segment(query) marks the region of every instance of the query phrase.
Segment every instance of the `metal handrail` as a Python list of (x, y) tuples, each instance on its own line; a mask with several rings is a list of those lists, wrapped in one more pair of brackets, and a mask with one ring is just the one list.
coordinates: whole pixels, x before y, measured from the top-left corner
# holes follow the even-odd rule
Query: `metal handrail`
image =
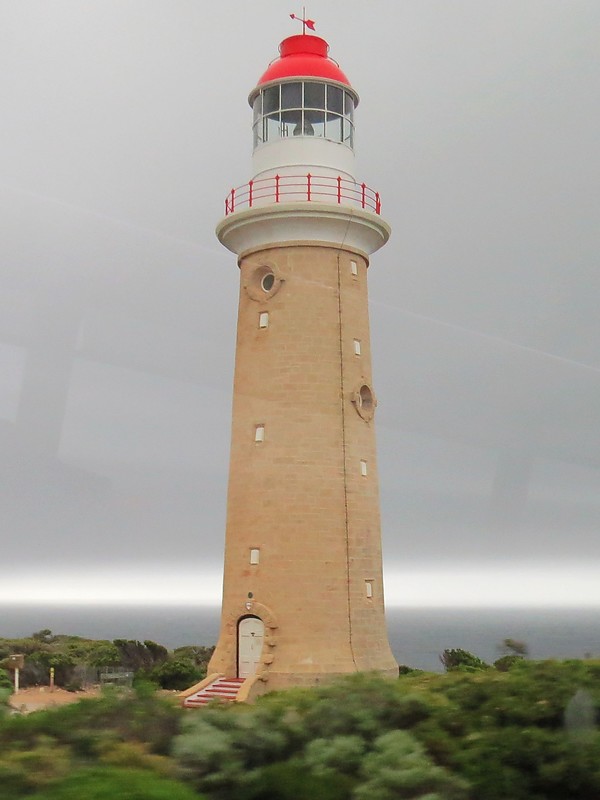
[(225, 217), (242, 207), (251, 208), (255, 205), (286, 202), (286, 198), (318, 202), (322, 198), (332, 199), (340, 205), (345, 203), (371, 211), (379, 215), (381, 211), (381, 199), (379, 193), (364, 184), (360, 184), (340, 176), (315, 175), (308, 173), (304, 175), (277, 175), (250, 181), (246, 184), (232, 189), (225, 199)]

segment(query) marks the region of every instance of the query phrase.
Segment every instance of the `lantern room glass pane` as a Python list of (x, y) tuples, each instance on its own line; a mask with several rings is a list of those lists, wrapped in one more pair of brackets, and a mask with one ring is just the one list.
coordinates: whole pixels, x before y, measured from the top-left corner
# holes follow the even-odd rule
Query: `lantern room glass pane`
[(341, 114), (343, 113), (343, 92), (341, 88), (335, 86), (327, 85), (327, 109), (330, 111)]
[(344, 114), (352, 120), (354, 108), (354, 101), (351, 95), (347, 91), (344, 94)]
[(294, 126), (302, 121), (302, 110), (300, 109), (283, 110), (281, 116), (283, 122), (290, 125)]
[(253, 122), (255, 123), (260, 118), (262, 111), (262, 92), (255, 98), (253, 105)]
[(348, 119), (344, 118), (344, 143), (353, 148), (354, 140), (354, 127), (352, 123)]
[[(325, 111), (306, 111), (304, 123), (305, 131), (305, 135), (320, 137), (325, 137)], [(310, 118), (307, 117), (310, 113)]]
[(282, 109), (302, 108), (302, 83), (297, 83), (292, 83), (281, 84), (281, 105)]
[(281, 137), (281, 127), (278, 113), (267, 117), (263, 117), (263, 138), (265, 142), (277, 139)]
[(304, 108), (317, 109), (325, 109), (325, 84), (319, 83), (314, 83), (306, 82), (304, 85)]
[(263, 106), (262, 113), (266, 115), (279, 110), (279, 86), (274, 86), (268, 88), (263, 91)]
[(319, 123), (323, 123), (325, 115), (324, 111), (320, 110), (310, 109), (306, 109), (304, 112), (304, 118), (312, 124)]
[(339, 142), (343, 142), (342, 130), (343, 132), (342, 121), (342, 117), (337, 115), (328, 114), (327, 119), (325, 135), (327, 139)]

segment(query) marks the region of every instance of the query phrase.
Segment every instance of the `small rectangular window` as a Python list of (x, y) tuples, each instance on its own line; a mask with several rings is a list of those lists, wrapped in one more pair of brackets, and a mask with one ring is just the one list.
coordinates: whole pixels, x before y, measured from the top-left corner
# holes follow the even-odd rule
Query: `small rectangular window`
[(255, 442), (264, 442), (265, 436), (265, 427), (262, 423), (261, 425), (257, 425), (255, 429)]
[(361, 355), (361, 344), (360, 340), (356, 339), (354, 339), (354, 349), (355, 355)]
[(269, 323), (269, 313), (267, 312), (260, 312), (259, 315), (259, 328), (263, 329), (268, 327)]
[(257, 548), (252, 548), (250, 551), (250, 564), (253, 565), (257, 565), (259, 564), (260, 556), (260, 550)]
[(366, 582), (365, 580), (366, 597), (368, 598), (372, 598), (373, 596), (373, 583), (371, 580), (367, 580)]
[(360, 463), (360, 467), (361, 475), (363, 476), (367, 476), (367, 463), (365, 460), (361, 460)]
[(352, 260), (350, 262), (351, 270), (351, 274), (354, 276), (358, 276), (358, 266), (356, 261)]

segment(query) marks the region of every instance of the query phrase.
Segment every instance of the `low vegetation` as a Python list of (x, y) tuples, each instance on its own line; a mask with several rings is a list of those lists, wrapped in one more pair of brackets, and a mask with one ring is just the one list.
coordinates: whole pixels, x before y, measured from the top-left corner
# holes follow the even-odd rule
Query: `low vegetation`
[[(103, 674), (117, 670), (133, 674), (136, 680), (150, 682), (163, 689), (181, 690), (201, 680), (206, 674), (206, 668), (214, 647), (186, 646), (172, 651), (150, 640), (143, 641), (116, 639), (112, 641), (87, 639), (79, 636), (54, 635), (47, 628), (24, 638), (16, 639), (0, 639), (0, 668), (6, 665), (6, 659), (10, 654), (19, 653), (25, 655), (25, 666), (20, 672), (20, 686), (48, 685), (50, 678), (50, 669), (54, 669), (55, 685), (72, 690), (80, 689), (85, 683), (99, 683)], [(9, 680), (5, 670), (0, 669), (0, 688)]]
[[(474, 655), (461, 650), (449, 650), (441, 655), (447, 671), (442, 675), (404, 669), (396, 682), (369, 675), (355, 675), (324, 687), (268, 694), (253, 706), (216, 706), (190, 712), (156, 694), (153, 686), (139, 682), (134, 691), (108, 690), (99, 698), (27, 716), (0, 714), (0, 800), (81, 800), (167, 800), (231, 800), (395, 800), (589, 800), (600, 796), (600, 736), (596, 726), (600, 695), (600, 661), (533, 662), (522, 652), (504, 648), (496, 666), (488, 666)], [(178, 658), (150, 645), (103, 643), (107, 653), (112, 645), (145, 675), (162, 666), (195, 659), (204, 652), (186, 652)], [(65, 644), (74, 637), (54, 637)]]

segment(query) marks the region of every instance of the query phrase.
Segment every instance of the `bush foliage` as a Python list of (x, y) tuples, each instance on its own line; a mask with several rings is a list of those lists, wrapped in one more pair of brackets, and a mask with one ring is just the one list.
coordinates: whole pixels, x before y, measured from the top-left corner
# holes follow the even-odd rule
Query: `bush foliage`
[[(321, 689), (292, 691), (265, 696), (253, 708), (213, 709), (187, 716), (175, 741), (173, 752), (180, 776), (213, 799), (310, 797), (385, 800), (392, 798), (519, 800), (575, 800), (600, 796), (600, 739), (592, 722), (600, 700), (598, 685), (599, 664), (592, 662), (529, 662), (521, 659), (507, 673), (488, 668), (470, 671), (454, 670), (445, 675), (420, 674), (403, 676), (395, 683), (360, 674)], [(584, 714), (585, 737), (574, 738), (565, 725), (565, 718)], [(582, 700), (581, 687), (587, 688)]]
[[(69, 689), (79, 689), (84, 682), (99, 682), (101, 670), (109, 667), (117, 667), (134, 672), (138, 680), (149, 681), (164, 689), (179, 690), (185, 689), (205, 677), (207, 665), (214, 648), (198, 646), (186, 646), (171, 652), (165, 647), (149, 639), (142, 642), (135, 640), (117, 639), (113, 641), (88, 639), (78, 636), (55, 635), (47, 628), (34, 633), (29, 637), (17, 639), (0, 639), (0, 662), (12, 653), (25, 654), (25, 665), (20, 674), (20, 683), (23, 688), (35, 685), (47, 685), (50, 680), (50, 669), (54, 667), (55, 685)], [(0, 669), (0, 688), (8, 684), (4, 670)]]
[(198, 800), (198, 794), (180, 782), (155, 776), (146, 771), (128, 768), (124, 769), (111, 768), (105, 769), (90, 768), (77, 771), (64, 780), (56, 783), (41, 793), (30, 796), (30, 800)]
[[(80, 800), (137, 800), (186, 800), (201, 797), (213, 800), (467, 800), (590, 800), (600, 796), (600, 735), (597, 728), (597, 711), (600, 704), (599, 661), (534, 662), (513, 651), (505, 670), (479, 665), (463, 651), (452, 650), (447, 673), (404, 672), (395, 682), (360, 673), (316, 689), (297, 689), (266, 695), (253, 706), (228, 705), (187, 712), (146, 684), (133, 691), (110, 691), (95, 699), (25, 716), (0, 715), (0, 800)], [(181, 665), (205, 657), (204, 652), (177, 651), (177, 657), (144, 643), (122, 645), (132, 659), (144, 660), (143, 672), (162, 670), (178, 676)], [(49, 631), (37, 643), (45, 648), (57, 645)]]

